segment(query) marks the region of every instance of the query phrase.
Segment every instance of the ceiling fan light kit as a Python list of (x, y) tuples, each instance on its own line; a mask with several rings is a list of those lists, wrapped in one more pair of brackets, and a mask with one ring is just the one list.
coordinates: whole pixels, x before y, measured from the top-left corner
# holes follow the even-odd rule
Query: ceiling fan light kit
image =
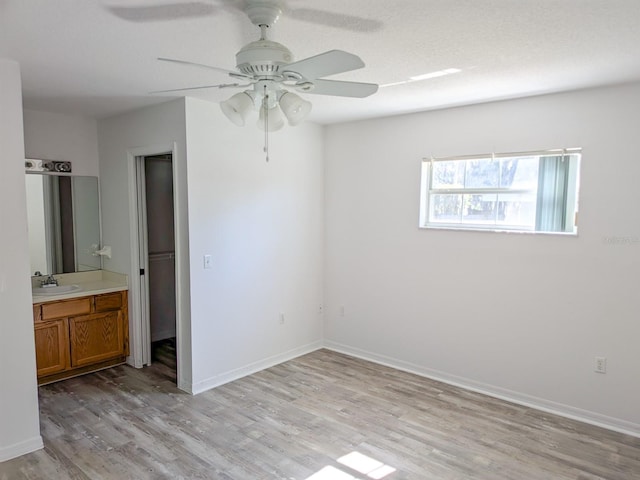
[(278, 106), (274, 106), (274, 107), (266, 109), (267, 108), (260, 108), (259, 115), (257, 125), (259, 129), (269, 132), (277, 131), (284, 127), (285, 123), (285, 118), (282, 111)]
[[(268, 131), (275, 131), (284, 127), (284, 118), (292, 127), (301, 124), (311, 111), (312, 104), (294, 93), (286, 90), (281, 89), (260, 95), (249, 90), (237, 93), (227, 100), (220, 103), (220, 107), (225, 116), (233, 123), (238, 126), (244, 126), (252, 111), (257, 107), (259, 111), (258, 128), (264, 129), (265, 110), (269, 111)], [(268, 92), (267, 87), (263, 86), (264, 91)]]
[(223, 112), (228, 119), (238, 126), (244, 126), (246, 122), (246, 119), (254, 105), (254, 99), (250, 96), (248, 92), (241, 92), (234, 95), (226, 101), (220, 103), (220, 106)]
[(290, 125), (293, 126), (299, 125), (309, 114), (312, 108), (312, 104), (294, 93), (284, 90), (279, 99), (279, 103)]

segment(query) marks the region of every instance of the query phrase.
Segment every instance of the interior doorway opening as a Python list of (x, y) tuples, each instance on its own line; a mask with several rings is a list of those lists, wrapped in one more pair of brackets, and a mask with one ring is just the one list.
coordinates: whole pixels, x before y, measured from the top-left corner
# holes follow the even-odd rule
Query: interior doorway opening
[(153, 364), (177, 384), (177, 359), (176, 284), (176, 251), (174, 201), (173, 157), (172, 152), (136, 157), (136, 166), (138, 198), (138, 224), (142, 334), (142, 363), (147, 366)]

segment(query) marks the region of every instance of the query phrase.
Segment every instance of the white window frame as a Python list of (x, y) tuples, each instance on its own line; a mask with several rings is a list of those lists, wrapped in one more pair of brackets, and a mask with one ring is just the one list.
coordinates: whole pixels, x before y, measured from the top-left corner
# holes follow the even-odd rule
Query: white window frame
[[(422, 158), (420, 201), (420, 211), (419, 228), (424, 229), (482, 231), (497, 232), (510, 232), (544, 234), (577, 236), (577, 230), (579, 176), (582, 148), (564, 148), (558, 149), (522, 152), (496, 153), (460, 156)], [(536, 230), (535, 227), (524, 228), (520, 226), (490, 224), (430, 222), (430, 196), (436, 194), (488, 194), (511, 193), (533, 193), (538, 199), (538, 191), (523, 189), (497, 188), (432, 188), (432, 169), (435, 162), (444, 161), (467, 161), (485, 159), (501, 159), (527, 156), (550, 157), (565, 156), (571, 158), (572, 155), (575, 159), (569, 163), (568, 180), (566, 190), (567, 206), (564, 212), (566, 227), (564, 231), (558, 231)]]

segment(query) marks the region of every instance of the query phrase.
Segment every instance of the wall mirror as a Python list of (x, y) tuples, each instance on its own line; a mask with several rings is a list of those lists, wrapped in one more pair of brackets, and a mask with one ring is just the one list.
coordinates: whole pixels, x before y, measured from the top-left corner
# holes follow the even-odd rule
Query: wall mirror
[(101, 257), (93, 255), (101, 242), (98, 179), (94, 177), (44, 174), (31, 174), (26, 174), (27, 210), (29, 237), (29, 247), (31, 262), (31, 276), (38, 272), (44, 275), (96, 270), (101, 269)]

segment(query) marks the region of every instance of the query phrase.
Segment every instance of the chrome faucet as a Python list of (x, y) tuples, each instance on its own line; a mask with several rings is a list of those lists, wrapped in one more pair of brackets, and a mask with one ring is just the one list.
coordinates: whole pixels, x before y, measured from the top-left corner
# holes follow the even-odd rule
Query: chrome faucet
[(41, 285), (42, 287), (53, 286), (58, 286), (58, 281), (55, 279), (53, 275), (49, 275), (45, 280), (41, 281)]

